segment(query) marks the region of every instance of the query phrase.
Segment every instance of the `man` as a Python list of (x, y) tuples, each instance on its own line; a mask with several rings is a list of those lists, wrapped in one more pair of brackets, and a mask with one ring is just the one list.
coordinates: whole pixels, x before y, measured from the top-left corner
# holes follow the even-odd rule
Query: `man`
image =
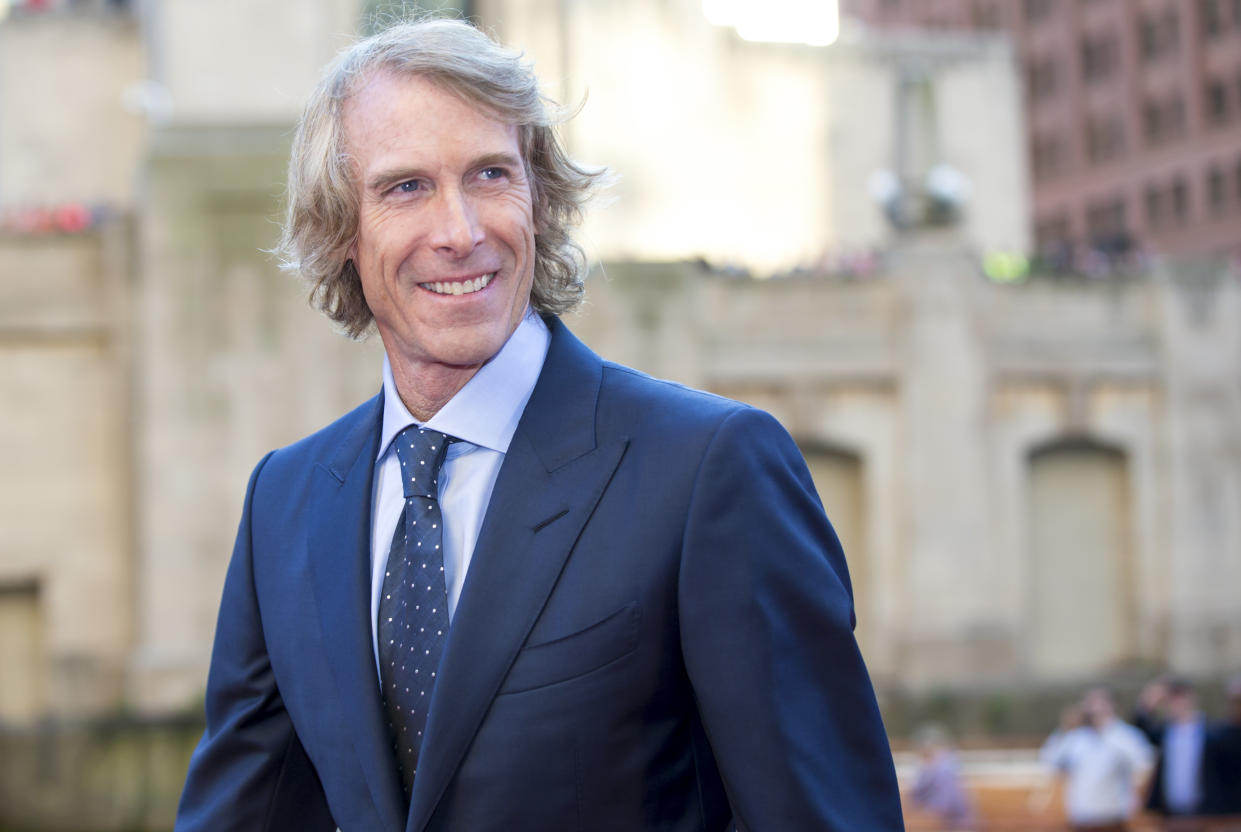
[(1161, 815), (1175, 817), (1196, 817), (1234, 814), (1239, 812), (1238, 803), (1241, 782), (1237, 774), (1238, 740), (1236, 730), (1226, 722), (1213, 723), (1208, 721), (1199, 708), (1193, 685), (1186, 679), (1173, 677), (1152, 681), (1140, 694), (1135, 723), (1159, 751), (1146, 808)]
[(1219, 755), (1216, 771), (1219, 787), (1219, 797), (1218, 812), (1223, 815), (1241, 815), (1241, 673), (1235, 673), (1225, 682), (1225, 716), (1218, 729)]
[(1065, 775), (1065, 809), (1074, 832), (1124, 832), (1137, 806), (1137, 793), (1149, 770), (1151, 762), (1151, 749), (1140, 731), (1116, 718), (1112, 695), (1106, 688), (1096, 687), (1087, 691), (1079, 704), (1066, 708), (1059, 730), (1049, 737), (1040, 752), (1041, 761)]
[(400, 24), (350, 48), (332, 65), (308, 105), (294, 143), (284, 250), (313, 284), (317, 302), (345, 331), (358, 336), (374, 322), (386, 350), (382, 394), (316, 434), (264, 458), (251, 477), (236, 548), (226, 581), (207, 691), (207, 729), (192, 762), (178, 816), (177, 830), (580, 830), (898, 830), (902, 825), (892, 763), (871, 688), (852, 635), (852, 602), (843, 556), (793, 441), (766, 413), (605, 363), (576, 340), (555, 316), (575, 304), (582, 287), (568, 230), (595, 176), (570, 162), (558, 145), (530, 69), (464, 22)]
[(920, 760), (909, 795), (910, 801), (915, 807), (927, 811), (939, 825), (935, 828), (960, 832), (974, 828), (976, 822), (973, 801), (963, 781), (960, 764), (946, 730), (938, 724), (928, 723), (919, 729), (915, 737)]

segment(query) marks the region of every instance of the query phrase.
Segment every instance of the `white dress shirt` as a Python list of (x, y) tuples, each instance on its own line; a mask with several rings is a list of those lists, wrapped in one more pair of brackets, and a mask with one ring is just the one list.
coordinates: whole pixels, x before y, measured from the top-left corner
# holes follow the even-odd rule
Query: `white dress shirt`
[(443, 517), (444, 568), (450, 618), (454, 614), (499, 469), (543, 365), (550, 341), (550, 333), (540, 317), (529, 310), (503, 347), (426, 423), (418, 423), (406, 408), (397, 391), (387, 355), (383, 363), (384, 405), (381, 438), (373, 485), (371, 559), (372, 574), (371, 615), (373, 648), (378, 669), (378, 649), (375, 624), (392, 538), (405, 502), (396, 453), (391, 448), (392, 439), (408, 425), (420, 424), (461, 440), (450, 445), (439, 479), (439, 500)]
[(1136, 790), (1142, 776), (1152, 763), (1152, 750), (1144, 735), (1136, 728), (1118, 719), (1111, 719), (1101, 730), (1085, 726), (1076, 728), (1066, 733), (1057, 732), (1048, 739), (1040, 753), (1042, 762), (1066, 773), (1065, 808), (1069, 821), (1079, 824), (1106, 823), (1128, 819), (1136, 811)]

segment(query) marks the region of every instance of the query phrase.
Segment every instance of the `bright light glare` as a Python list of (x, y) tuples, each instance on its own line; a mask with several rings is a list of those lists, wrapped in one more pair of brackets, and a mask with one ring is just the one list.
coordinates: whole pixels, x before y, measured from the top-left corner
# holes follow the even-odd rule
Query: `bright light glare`
[(799, 43), (817, 46), (825, 46), (835, 42), (839, 33), (838, 0), (767, 0), (759, 4), (751, 0), (703, 0), (703, 13), (710, 22), (716, 25), (733, 27), (743, 39), (753, 41)]

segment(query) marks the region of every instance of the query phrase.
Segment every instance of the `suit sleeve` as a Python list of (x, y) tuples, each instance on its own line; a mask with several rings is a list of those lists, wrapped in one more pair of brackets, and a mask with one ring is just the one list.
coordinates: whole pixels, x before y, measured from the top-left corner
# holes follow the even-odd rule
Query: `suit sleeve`
[(679, 592), (682, 649), (704, 727), (726, 788), (737, 830), (809, 829), (841, 832), (903, 830), (903, 824), (891, 753), (872, 688), (853, 634), (853, 602), (844, 556), (795, 443), (773, 417), (748, 407), (726, 417), (709, 444), (696, 479), (683, 546)]
[(1164, 725), (1162, 719), (1154, 713), (1140, 707), (1135, 711), (1132, 723), (1145, 737), (1150, 744), (1157, 748), (1162, 748), (1162, 742)]
[(269, 456), (259, 463), (251, 477), (233, 555), (227, 572), (211, 660), (205, 701), (206, 729), (192, 757), (175, 824), (176, 832), (244, 830), (334, 830), (316, 773), (304, 751), (286, 711), (269, 662), (253, 575), (252, 516), (258, 479)]

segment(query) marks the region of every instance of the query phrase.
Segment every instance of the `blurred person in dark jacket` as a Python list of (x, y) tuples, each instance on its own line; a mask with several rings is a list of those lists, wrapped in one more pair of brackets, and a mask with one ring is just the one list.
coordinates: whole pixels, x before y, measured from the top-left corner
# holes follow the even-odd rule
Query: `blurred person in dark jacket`
[(1241, 815), (1241, 671), (1231, 676), (1226, 685), (1226, 715), (1217, 728), (1217, 747), (1216, 770), (1219, 787), (1217, 813), (1225, 815)]
[[(1208, 720), (1199, 707), (1195, 689), (1187, 679), (1169, 677), (1154, 680), (1140, 694), (1134, 721), (1159, 752), (1146, 803), (1147, 810), (1169, 817), (1197, 817), (1241, 813), (1241, 720), (1215, 722)], [(1237, 695), (1241, 700), (1241, 679), (1237, 679)]]

